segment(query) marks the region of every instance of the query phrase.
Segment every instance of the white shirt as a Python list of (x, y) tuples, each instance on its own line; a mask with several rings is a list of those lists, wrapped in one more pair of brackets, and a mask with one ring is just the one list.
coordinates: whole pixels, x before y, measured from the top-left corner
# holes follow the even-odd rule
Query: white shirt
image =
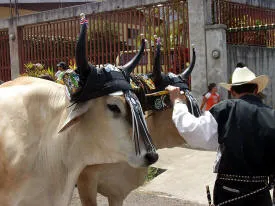
[(215, 119), (209, 111), (204, 112), (200, 117), (196, 117), (189, 113), (186, 104), (177, 101), (174, 105), (172, 119), (181, 136), (183, 136), (187, 142), (192, 148), (196, 148), (210, 150), (215, 151), (219, 148), (218, 139), (218, 125)]

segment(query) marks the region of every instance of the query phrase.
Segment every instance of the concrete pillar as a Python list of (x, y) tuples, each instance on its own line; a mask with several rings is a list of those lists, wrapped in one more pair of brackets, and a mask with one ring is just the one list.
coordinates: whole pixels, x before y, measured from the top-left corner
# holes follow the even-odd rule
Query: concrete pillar
[[(226, 37), (226, 25), (212, 25), (211, 6), (211, 1), (207, 0), (188, 0), (189, 22), (189, 26), (190, 44), (195, 46), (196, 50), (197, 58), (196, 64), (192, 74), (192, 92), (201, 104), (202, 96), (207, 90), (208, 84), (213, 82), (217, 83), (224, 82), (228, 82), (227, 67), (227, 60)], [(219, 89), (222, 99), (227, 98), (227, 90)]]
[(19, 50), (19, 39), (18, 28), (16, 23), (16, 19), (12, 19), (10, 20), (9, 31), (9, 39), (10, 51), (11, 69), (11, 79), (14, 79), (20, 75), (20, 69)]
[[(205, 25), (206, 19), (206, 2), (203, 0), (188, 0), (189, 23), (189, 27), (190, 45), (194, 45), (196, 50), (196, 55), (197, 57), (195, 67), (192, 73), (191, 83), (192, 85), (192, 91), (193, 95), (197, 98), (200, 105), (202, 98), (202, 94), (207, 91), (207, 82), (206, 47)], [(190, 52), (192, 54), (191, 49)]]
[[(218, 24), (214, 25), (208, 25), (205, 27), (206, 31), (206, 39), (207, 45), (206, 44), (207, 65), (207, 82), (208, 84), (213, 82), (216, 83), (224, 82), (228, 82), (227, 61), (227, 54), (226, 33), (226, 25)], [(226, 90), (222, 88), (219, 88), (219, 92), (221, 96), (222, 99), (226, 99), (228, 94)]]
[(214, 0), (205, 0), (205, 8), (206, 6), (205, 10), (205, 14), (206, 24), (213, 24), (213, 20), (212, 9), (212, 1)]

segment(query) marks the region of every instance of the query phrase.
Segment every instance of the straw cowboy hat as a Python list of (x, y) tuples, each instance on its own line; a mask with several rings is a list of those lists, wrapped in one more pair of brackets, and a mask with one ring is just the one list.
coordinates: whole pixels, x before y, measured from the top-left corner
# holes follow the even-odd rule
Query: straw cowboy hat
[(267, 85), (269, 81), (269, 77), (266, 75), (261, 75), (257, 77), (256, 77), (255, 73), (254, 73), (245, 66), (243, 67), (238, 67), (238, 64), (237, 67), (234, 71), (232, 75), (232, 82), (231, 84), (223, 83), (218, 84), (228, 90), (232, 89), (231, 88), (231, 86), (236, 86), (246, 84), (257, 84), (258, 86), (258, 93), (262, 91)]

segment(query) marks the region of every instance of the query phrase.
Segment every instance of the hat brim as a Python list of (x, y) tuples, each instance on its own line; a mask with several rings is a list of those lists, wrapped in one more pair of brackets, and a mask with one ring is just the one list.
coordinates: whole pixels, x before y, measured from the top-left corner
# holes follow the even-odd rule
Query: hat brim
[(229, 84), (225, 83), (219, 83), (219, 87), (220, 86), (230, 91), (232, 86), (237, 86), (247, 84), (257, 84), (258, 86), (258, 93), (265, 89), (265, 88), (267, 85), (269, 81), (269, 77), (266, 75), (261, 75), (259, 76), (254, 79), (250, 81), (238, 83)]

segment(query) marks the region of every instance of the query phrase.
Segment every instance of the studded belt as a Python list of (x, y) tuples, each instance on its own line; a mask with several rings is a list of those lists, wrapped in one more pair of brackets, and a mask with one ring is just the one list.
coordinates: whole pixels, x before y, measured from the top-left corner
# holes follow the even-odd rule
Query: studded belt
[(231, 181), (239, 182), (256, 183), (268, 183), (268, 176), (248, 176), (236, 175), (222, 174), (218, 174), (217, 177), (217, 179)]
[(221, 180), (230, 181), (240, 182), (253, 183), (265, 183), (262, 187), (243, 195), (225, 201), (217, 204), (216, 205), (212, 204), (211, 196), (208, 185), (207, 188), (207, 194), (208, 202), (210, 206), (221, 206), (226, 205), (230, 203), (235, 202), (242, 199), (252, 196), (260, 192), (267, 191), (265, 190), (270, 190), (272, 187), (271, 183), (269, 183), (269, 177), (267, 176), (248, 176), (234, 175), (222, 174), (218, 174), (217, 177), (217, 179)]

